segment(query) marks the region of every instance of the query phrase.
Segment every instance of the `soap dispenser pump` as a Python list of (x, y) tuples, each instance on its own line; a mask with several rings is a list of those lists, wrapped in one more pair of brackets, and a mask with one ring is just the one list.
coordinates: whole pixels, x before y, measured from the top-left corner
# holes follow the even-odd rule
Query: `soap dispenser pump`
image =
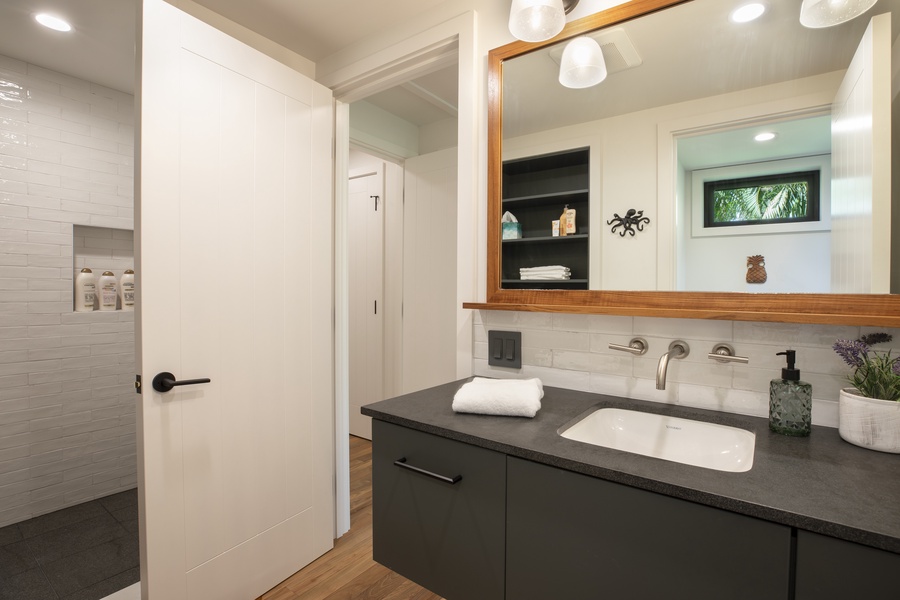
[(809, 436), (811, 429), (812, 386), (808, 383), (800, 380), (800, 370), (795, 368), (796, 356), (796, 350), (787, 350), (776, 354), (786, 356), (787, 367), (782, 369), (781, 377), (770, 381), (769, 429), (774, 432), (792, 436)]

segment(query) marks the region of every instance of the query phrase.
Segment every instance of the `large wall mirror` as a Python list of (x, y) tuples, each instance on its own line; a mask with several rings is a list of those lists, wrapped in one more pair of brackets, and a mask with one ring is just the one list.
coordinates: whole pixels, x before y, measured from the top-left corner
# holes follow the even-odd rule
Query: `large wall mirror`
[[(900, 203), (892, 215), (892, 176), (900, 133), (900, 116), (893, 117), (900, 60), (900, 0), (880, 0), (862, 16), (837, 26), (813, 29), (800, 25), (800, 0), (767, 1), (765, 14), (753, 22), (735, 23), (730, 14), (747, 0), (634, 0), (570, 23), (559, 37), (541, 44), (518, 42), (493, 50), (489, 56), (489, 183), (487, 307), (509, 309), (900, 326), (900, 285)], [(560, 85), (560, 67), (567, 44), (585, 35), (599, 42), (608, 74), (600, 84), (576, 89)], [(556, 234), (554, 221), (566, 222), (566, 207), (576, 214), (566, 236)]]

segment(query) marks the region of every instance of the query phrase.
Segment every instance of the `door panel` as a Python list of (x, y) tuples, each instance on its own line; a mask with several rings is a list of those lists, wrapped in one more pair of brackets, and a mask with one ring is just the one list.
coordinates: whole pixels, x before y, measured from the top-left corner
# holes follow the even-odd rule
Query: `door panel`
[(371, 440), (371, 419), (359, 413), (361, 406), (384, 399), (384, 371), (385, 367), (384, 324), (385, 303), (384, 297), (384, 208), (386, 203), (383, 171), (379, 169), (373, 173), (351, 178), (349, 186), (348, 211), (349, 240), (350, 344), (349, 366), (350, 382), (350, 412), (349, 416), (350, 434)]
[[(138, 422), (143, 596), (145, 600), (244, 599), (258, 596), (330, 548), (333, 534), (333, 422), (331, 137), (332, 111), (330, 91), (159, 0), (145, 0), (143, 13), (138, 222), (140, 297), (138, 313), (139, 367), (145, 380)], [(210, 377), (212, 383), (157, 393), (148, 382), (159, 371), (171, 371), (179, 379)]]

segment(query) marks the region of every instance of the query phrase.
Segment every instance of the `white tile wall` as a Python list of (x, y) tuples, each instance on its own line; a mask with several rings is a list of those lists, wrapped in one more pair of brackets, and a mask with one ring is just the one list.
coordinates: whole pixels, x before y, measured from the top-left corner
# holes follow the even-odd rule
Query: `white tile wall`
[(118, 275), (133, 263), (133, 212), (133, 97), (0, 55), (0, 527), (89, 499), (133, 487), (136, 483), (133, 313), (72, 313), (73, 273), (84, 265), (96, 270), (112, 270)]
[[(801, 371), (801, 379), (813, 385), (813, 420), (814, 424), (838, 427), (837, 399), (839, 389), (848, 385), (846, 380), (849, 370), (831, 348), (836, 339), (855, 339), (863, 334), (882, 330), (894, 335), (893, 344), (879, 345), (877, 349), (900, 351), (900, 331), (882, 328), (653, 318), (496, 311), (478, 311), (474, 317), (473, 345), (473, 370), (475, 375), (494, 377), (539, 377), (547, 385), (626, 397), (764, 417), (768, 417), (768, 393), (770, 380), (780, 376), (785, 357), (775, 354), (788, 349), (797, 349), (797, 366)], [(493, 367), (487, 364), (487, 331), (496, 329), (522, 331), (523, 365), (521, 370)], [(682, 339), (690, 345), (689, 357), (669, 362), (666, 391), (655, 390), (655, 379), (658, 360), (673, 339)], [(748, 365), (719, 364), (706, 358), (718, 342), (730, 343), (738, 356), (749, 356)], [(644, 337), (649, 345), (648, 353), (640, 357), (609, 349), (609, 342), (627, 345), (632, 337)]]

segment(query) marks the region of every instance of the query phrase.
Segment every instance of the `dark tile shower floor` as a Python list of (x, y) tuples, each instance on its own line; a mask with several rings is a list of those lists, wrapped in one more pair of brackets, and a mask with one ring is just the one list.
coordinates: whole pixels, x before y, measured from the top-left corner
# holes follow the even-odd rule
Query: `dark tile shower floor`
[(0, 600), (98, 600), (139, 581), (138, 511), (136, 490), (130, 490), (50, 513), (0, 529)]

